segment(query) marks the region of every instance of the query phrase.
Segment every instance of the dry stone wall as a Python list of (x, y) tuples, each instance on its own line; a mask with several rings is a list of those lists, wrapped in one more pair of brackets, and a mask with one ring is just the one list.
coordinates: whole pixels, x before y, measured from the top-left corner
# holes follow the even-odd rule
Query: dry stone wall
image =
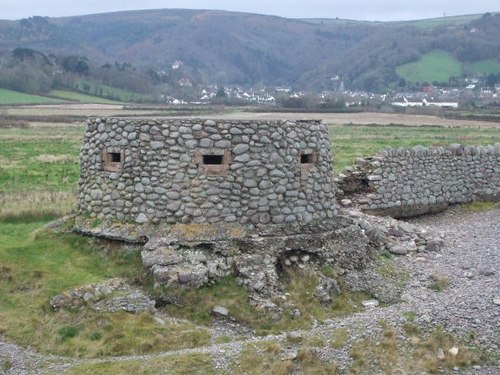
[(138, 223), (191, 223), (278, 224), (330, 219), (337, 213), (331, 171), (330, 139), (326, 126), (317, 121), (242, 121), (123, 119), (115, 118), (101, 119), (88, 120), (80, 159), (81, 165), (79, 200), (79, 214), (105, 219)]
[(500, 194), (500, 143), (493, 146), (463, 146), (456, 144), (446, 148), (417, 146), (411, 149), (387, 149), (374, 157), (365, 159), (358, 159), (355, 166), (347, 169), (337, 182), (340, 189), (358, 203), (362, 209), (382, 212), (397, 217), (412, 216), (439, 210), (450, 204), (470, 202), (478, 199), (499, 200)]

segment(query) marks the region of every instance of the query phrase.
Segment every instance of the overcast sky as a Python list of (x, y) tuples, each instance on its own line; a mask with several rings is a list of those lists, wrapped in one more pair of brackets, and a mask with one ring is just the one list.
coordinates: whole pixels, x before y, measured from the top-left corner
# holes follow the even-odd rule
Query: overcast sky
[(36, 15), (53, 17), (78, 15), (126, 10), (170, 8), (216, 9), (275, 15), (292, 18), (341, 18), (361, 20), (379, 20), (383, 21), (421, 19), (457, 15), (500, 11), (498, 0), (203, 0), (84, 0), (0, 0), (0, 19), (18, 19)]

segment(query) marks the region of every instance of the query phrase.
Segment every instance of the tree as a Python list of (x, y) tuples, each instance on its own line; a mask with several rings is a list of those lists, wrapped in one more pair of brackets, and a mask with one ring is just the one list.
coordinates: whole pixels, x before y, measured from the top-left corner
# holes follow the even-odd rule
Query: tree
[(222, 86), (220, 86), (217, 91), (216, 94), (216, 98), (226, 98), (227, 96), (227, 94), (224, 87)]
[(490, 73), (486, 78), (486, 85), (490, 86), (488, 87), (494, 87), (499, 81), (500, 83), (500, 73), (496, 74)]

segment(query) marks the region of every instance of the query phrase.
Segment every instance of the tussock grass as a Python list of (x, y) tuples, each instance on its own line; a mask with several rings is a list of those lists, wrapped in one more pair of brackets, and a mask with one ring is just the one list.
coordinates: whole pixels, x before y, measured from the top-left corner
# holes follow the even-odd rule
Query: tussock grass
[(22, 223), (36, 222), (42, 220), (48, 220), (69, 214), (76, 209), (76, 194), (71, 192), (45, 191), (45, 192), (0, 193), (0, 222)]
[[(353, 362), (349, 369), (349, 374), (382, 373), (386, 374), (401, 373), (428, 373), (433, 374), (444, 368), (450, 369), (454, 367), (466, 367), (479, 362), (480, 358), (463, 344), (459, 338), (445, 333), (441, 328), (437, 328), (425, 334), (421, 334), (419, 329), (412, 324), (405, 326), (405, 331), (409, 340), (402, 335), (397, 333), (395, 329), (386, 323), (381, 321), (382, 331), (380, 338), (364, 339), (355, 343), (352, 347), (350, 352)], [(437, 355), (438, 349), (444, 350), (445, 358), (440, 360)], [(449, 351), (453, 347), (458, 348), (458, 355), (452, 355)]]
[(249, 374), (289, 375), (293, 374), (318, 375), (322, 374), (327, 375), (332, 375), (337, 373), (337, 367), (335, 363), (323, 362), (319, 357), (315, 349), (307, 346), (299, 348), (294, 359), (287, 357), (287, 351), (276, 342), (260, 344), (251, 344), (247, 345), (238, 358), (234, 360), (229, 369), (228, 373)]
[[(269, 374), (278, 375), (285, 375), (292, 374), (294, 367), (292, 360), (283, 360), (279, 358), (279, 352), (272, 351), (268, 351), (258, 345), (250, 345), (252, 344), (246, 346), (239, 356), (230, 367), (229, 373), (253, 375)], [(281, 346), (278, 350), (281, 351)]]
[(9, 128), (13, 128), (26, 129), (30, 126), (29, 122), (22, 120), (13, 119), (3, 118), (0, 117), (0, 128), (4, 129)]
[(167, 314), (190, 320), (200, 324), (210, 324), (213, 319), (211, 312), (215, 306), (225, 306), (229, 311), (229, 315), (246, 324), (252, 325), (262, 320), (266, 320), (265, 315), (257, 312), (248, 302), (248, 293), (245, 288), (237, 284), (235, 277), (229, 275), (212, 286), (208, 286), (197, 289), (190, 289), (168, 288), (157, 290), (160, 298), (165, 300), (170, 303), (164, 307)]
[[(245, 288), (238, 284), (233, 276), (226, 277), (212, 286), (203, 287), (199, 289), (164, 289), (158, 292), (160, 298), (168, 302), (164, 308), (167, 314), (190, 320), (200, 324), (210, 324), (213, 319), (211, 312), (215, 306), (225, 306), (229, 311), (229, 316), (244, 324), (254, 328), (259, 335), (263, 335), (305, 328), (309, 327), (314, 319), (321, 320), (337, 316), (343, 316), (361, 310), (361, 301), (370, 297), (364, 293), (352, 293), (344, 292), (334, 298), (330, 306), (323, 306), (314, 295), (314, 292), (319, 280), (313, 273), (305, 270), (295, 269), (286, 271), (282, 277), (286, 300), (280, 299), (274, 301), (283, 311), (282, 317), (277, 320), (270, 314), (255, 308), (248, 303), (249, 294)], [(297, 308), (303, 313), (300, 317), (294, 318), (292, 312)]]
[(309, 322), (312, 319), (324, 320), (328, 318), (348, 315), (361, 309), (361, 301), (370, 297), (365, 293), (352, 293), (344, 291), (338, 296), (333, 297), (332, 304), (328, 306), (322, 305), (314, 295), (315, 289), (319, 282), (319, 278), (312, 271), (305, 269), (289, 269), (284, 272), (283, 277), (284, 290), (289, 300), (283, 305), (291, 305), (303, 312), (301, 318), (297, 319), (292, 319), (288, 324), (293, 328), (301, 328), (305, 326), (305, 321)]
[(6, 373), (12, 368), (13, 364), (12, 364), (11, 360), (7, 359), (6, 360), (2, 360), (0, 363), (0, 369), (4, 372)]
[(432, 290), (436, 292), (440, 292), (446, 289), (450, 286), (451, 282), (448, 276), (441, 274), (434, 274), (430, 276), (431, 282), (428, 287)]
[(196, 374), (206, 374), (208, 375), (217, 373), (212, 364), (212, 359), (210, 355), (206, 354), (193, 354), (189, 355), (184, 355), (170, 356), (162, 358), (148, 359), (136, 361), (104, 362), (106, 363), (83, 365), (77, 366), (68, 371), (66, 374), (71, 375), (106, 375), (110, 374), (117, 375), (128, 375), (132, 374), (137, 375), (176, 374), (183, 374), (187, 375)]
[(47, 154), (44, 154), (37, 156), (35, 160), (38, 162), (45, 163), (76, 163), (77, 161), (74, 156), (68, 155), (57, 155)]
[(341, 348), (346, 344), (348, 337), (348, 333), (347, 329), (343, 328), (335, 331), (331, 334), (331, 338), (329, 342), (329, 345), (336, 349), (340, 349)]
[(308, 347), (304, 347), (299, 349), (297, 356), (297, 361), (299, 365), (301, 372), (306, 375), (330, 375), (338, 373), (336, 363), (331, 363), (325, 362), (320, 359), (317, 353), (314, 349)]
[(408, 271), (403, 268), (397, 266), (394, 258), (392, 254), (387, 251), (378, 252), (375, 258), (375, 272), (384, 278), (389, 280), (399, 286), (404, 286), (408, 280), (410, 276)]

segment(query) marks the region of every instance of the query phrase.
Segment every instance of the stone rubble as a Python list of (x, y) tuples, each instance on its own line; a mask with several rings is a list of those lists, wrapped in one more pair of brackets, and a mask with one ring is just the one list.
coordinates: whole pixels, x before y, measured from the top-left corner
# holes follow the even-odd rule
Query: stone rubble
[(87, 308), (101, 312), (110, 312), (125, 311), (130, 313), (137, 314), (146, 311), (153, 313), (156, 311), (155, 306), (155, 301), (146, 295), (139, 289), (130, 287), (124, 280), (118, 278), (114, 278), (103, 283), (88, 285), (73, 289), (53, 297), (50, 301), (51, 306), (56, 310), (62, 309), (69, 310), (80, 310)]

